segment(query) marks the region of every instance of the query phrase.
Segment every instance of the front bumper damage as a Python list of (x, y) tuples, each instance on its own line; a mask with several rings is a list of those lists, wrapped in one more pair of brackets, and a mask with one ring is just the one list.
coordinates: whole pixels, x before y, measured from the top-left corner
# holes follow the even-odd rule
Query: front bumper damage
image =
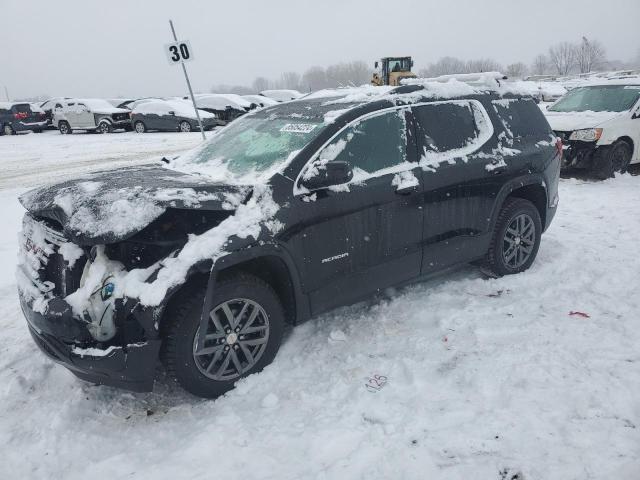
[[(33, 303), (21, 294), (20, 302), (23, 313), (27, 321), (29, 330), (39, 348), (51, 359), (67, 368), (83, 380), (140, 392), (152, 390), (161, 341), (155, 326), (156, 316), (154, 309), (142, 309), (135, 307), (126, 315), (132, 301), (122, 302), (115, 310), (122, 333), (118, 341), (104, 345), (96, 342), (91, 338), (85, 322), (73, 316), (70, 306), (61, 298), (53, 298), (48, 301), (45, 313), (34, 310)], [(128, 332), (131, 338), (127, 340)]]
[(141, 305), (135, 298), (109, 299), (109, 320), (115, 324), (115, 333), (102, 342), (96, 332), (96, 323), (86, 311), (80, 316), (64, 298), (78, 288), (83, 265), (88, 262), (87, 254), (82, 255), (71, 264), (61, 252), (66, 241), (59, 233), (27, 215), (23, 224), (23, 233), (17, 274), (20, 305), (27, 322), (29, 330), (39, 348), (52, 360), (66, 367), (82, 380), (137, 391), (152, 391), (161, 340), (158, 331), (158, 321), (162, 307), (148, 308)]
[(595, 161), (595, 154), (598, 148), (608, 148), (606, 147), (598, 147), (596, 142), (573, 140), (569, 140), (569, 136), (571, 135), (571, 131), (566, 132), (556, 131), (555, 134), (562, 140), (563, 148), (563, 157), (561, 167), (562, 170), (578, 169), (585, 169), (589, 170), (593, 169)]

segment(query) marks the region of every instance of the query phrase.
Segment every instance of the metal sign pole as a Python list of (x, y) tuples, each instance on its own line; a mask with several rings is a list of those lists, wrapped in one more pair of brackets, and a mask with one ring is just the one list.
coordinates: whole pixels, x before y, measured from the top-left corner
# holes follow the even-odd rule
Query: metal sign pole
[(10, 100), (7, 87), (5, 84), (4, 88), (6, 99), (9, 103)]
[[(184, 62), (183, 60), (181, 63), (184, 74), (189, 91), (190, 95), (200, 128), (203, 140), (207, 140), (206, 139), (203, 126), (197, 106), (195, 100), (191, 85)], [(169, 20), (170, 25), (173, 36), (175, 42), (178, 42), (177, 37), (172, 20)]]

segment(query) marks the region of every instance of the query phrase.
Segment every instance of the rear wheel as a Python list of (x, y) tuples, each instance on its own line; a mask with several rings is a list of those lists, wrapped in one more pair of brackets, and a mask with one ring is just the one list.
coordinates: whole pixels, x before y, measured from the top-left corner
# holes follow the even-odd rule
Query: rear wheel
[(537, 208), (529, 201), (521, 198), (507, 197), (496, 222), (489, 250), (482, 265), (484, 272), (490, 276), (499, 277), (505, 275), (519, 273), (528, 269), (536, 258), (540, 243), (542, 231), (541, 219)]
[(96, 131), (102, 134), (111, 133), (112, 131), (112, 126), (109, 122), (105, 121), (101, 121), (98, 126)]
[(205, 292), (204, 288), (197, 290), (191, 295), (178, 301), (175, 307), (169, 309), (165, 315), (168, 323), (161, 356), (169, 374), (180, 386), (194, 395), (211, 398), (219, 396), (231, 389), (239, 379), (259, 371), (272, 362), (279, 348), (284, 328), (284, 313), (278, 297), (270, 286), (256, 277), (246, 274), (241, 274), (219, 282), (216, 286), (212, 304), (205, 330), (201, 332), (200, 320)]
[(601, 179), (605, 179), (613, 177), (615, 172), (624, 173), (627, 171), (632, 155), (632, 148), (628, 143), (622, 140), (618, 140), (609, 147), (601, 147), (597, 149), (594, 158), (593, 171), (597, 178)]
[(5, 124), (3, 128), (3, 134), (6, 135), (11, 135), (15, 134), (15, 132), (12, 126), (8, 124)]
[(191, 132), (192, 130), (191, 124), (190, 123), (186, 121), (182, 121), (181, 123), (180, 121), (179, 127), (181, 132)]
[(144, 133), (146, 132), (146, 128), (145, 124), (141, 121), (136, 121), (134, 127), (136, 132), (139, 133)]
[(69, 123), (66, 121), (60, 121), (58, 127), (59, 130), (61, 134), (70, 134), (72, 133), (72, 129), (70, 127)]

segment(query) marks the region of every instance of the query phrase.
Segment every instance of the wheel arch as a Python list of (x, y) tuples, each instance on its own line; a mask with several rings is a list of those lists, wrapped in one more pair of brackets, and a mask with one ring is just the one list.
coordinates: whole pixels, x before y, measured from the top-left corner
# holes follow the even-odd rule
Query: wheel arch
[(633, 159), (633, 155), (635, 152), (635, 144), (632, 138), (626, 135), (620, 137), (615, 141), (623, 141), (628, 144), (631, 148), (631, 149), (632, 161)]
[[(168, 292), (161, 310), (161, 326), (167, 323), (164, 318), (165, 314), (176, 302), (180, 302), (184, 295), (188, 295), (195, 291), (206, 287), (207, 297), (215, 290), (216, 283), (222, 278), (243, 272), (256, 276), (270, 285), (274, 290), (280, 300), (284, 310), (287, 323), (298, 324), (309, 318), (310, 314), (308, 302), (300, 287), (300, 281), (297, 269), (291, 257), (279, 245), (266, 245), (259, 248), (251, 248), (235, 252), (216, 261), (213, 267), (210, 260), (193, 267), (187, 276), (185, 282)], [(205, 297), (203, 304), (207, 303)]]
[(542, 176), (535, 175), (531, 177), (515, 179), (503, 186), (497, 198), (492, 215), (491, 226), (492, 231), (506, 199), (510, 197), (521, 198), (530, 201), (536, 207), (539, 212), (543, 229), (546, 224), (547, 216), (547, 210), (549, 204), (547, 186)]

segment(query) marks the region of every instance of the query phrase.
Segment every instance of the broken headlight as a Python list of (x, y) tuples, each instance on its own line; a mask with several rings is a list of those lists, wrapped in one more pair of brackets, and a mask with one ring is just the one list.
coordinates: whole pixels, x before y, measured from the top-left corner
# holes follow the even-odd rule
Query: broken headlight
[(603, 130), (602, 128), (592, 128), (590, 129), (582, 129), (573, 131), (570, 136), (568, 140), (580, 141), (593, 142), (597, 141), (601, 138)]

